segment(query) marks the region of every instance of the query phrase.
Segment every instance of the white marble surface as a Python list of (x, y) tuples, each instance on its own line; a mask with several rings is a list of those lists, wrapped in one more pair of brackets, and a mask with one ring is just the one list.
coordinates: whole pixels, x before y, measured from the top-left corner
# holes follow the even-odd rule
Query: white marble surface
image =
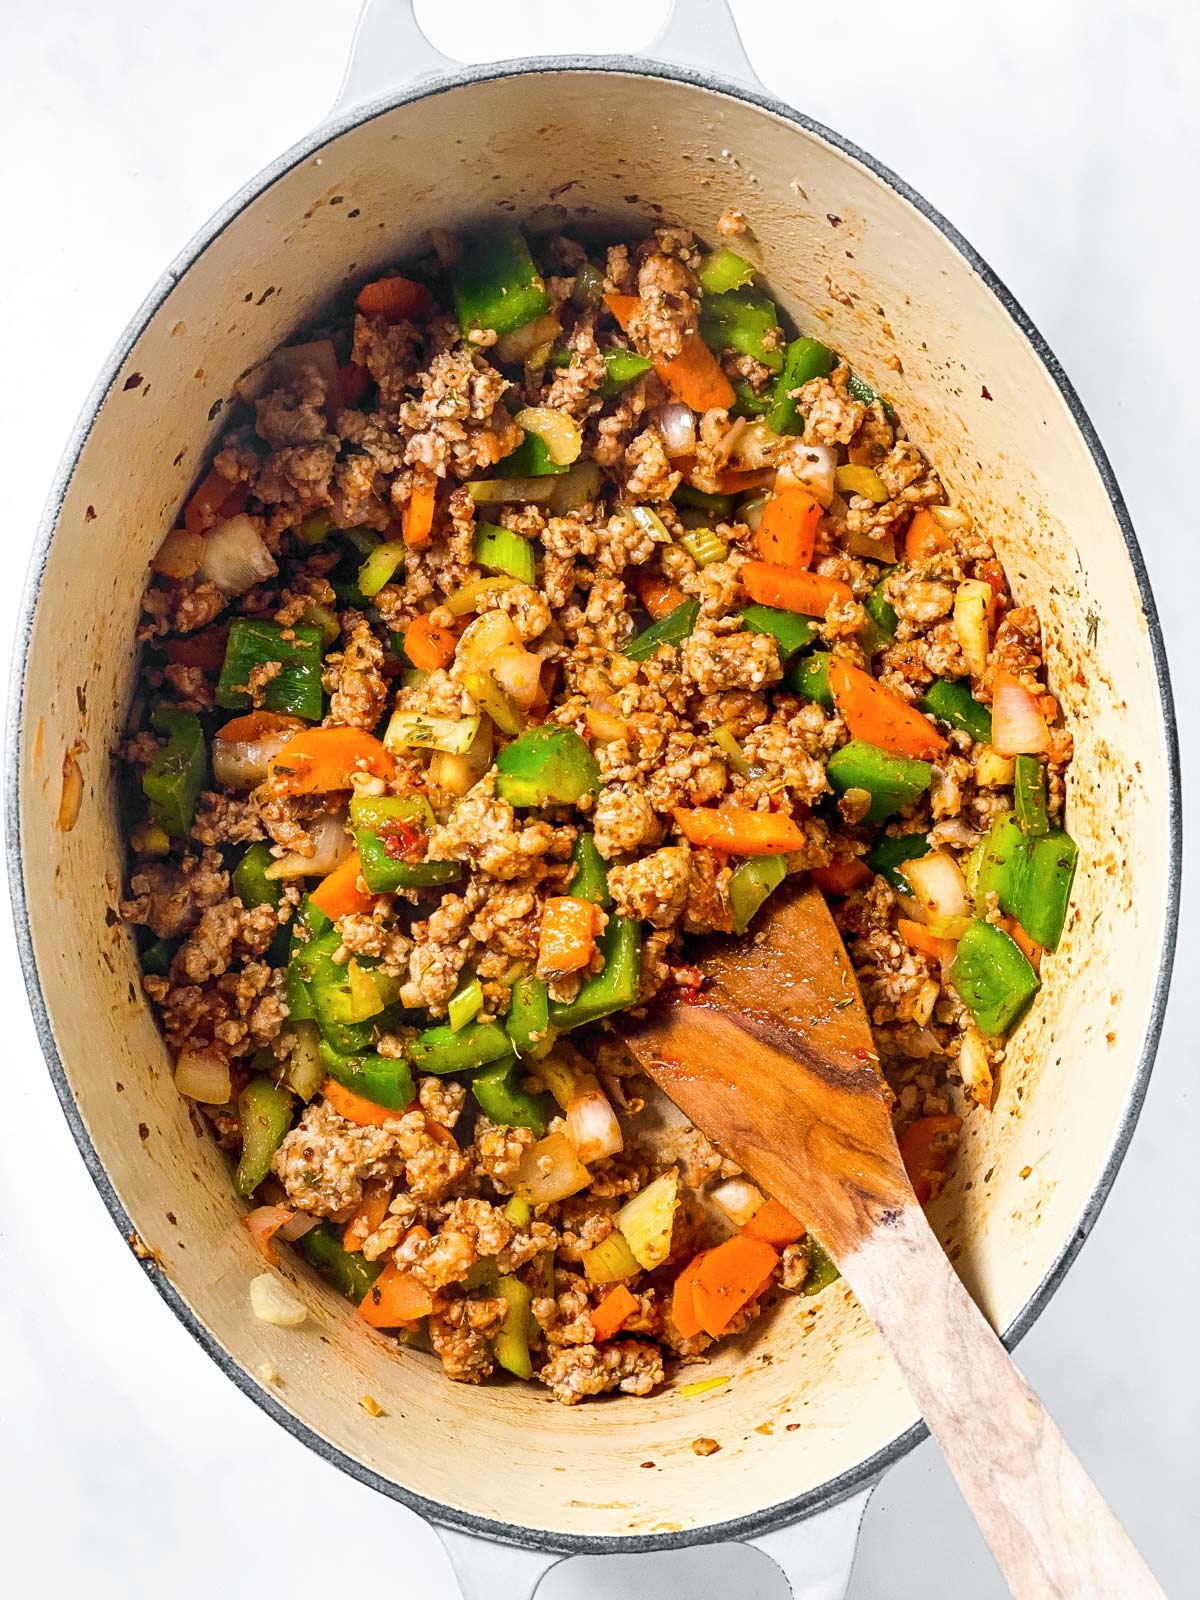
[[(1014, 290), (1070, 371), (1113, 459), (1147, 555), (1174, 658), (1186, 768), (1200, 732), (1188, 642), (1196, 623), (1196, 421), (1200, 27), (1189, 3), (1011, 0), (1004, 6), (858, 4), (818, 8), (733, 0), (749, 52), (769, 87), (886, 159), (961, 227)], [(165, 1600), (355, 1589), (432, 1600), (454, 1590), (436, 1538), (414, 1518), (323, 1464), (283, 1434), (225, 1381), (158, 1301), (102, 1210), (52, 1097), (26, 1014), (6, 922), (1, 930), (7, 1091), (0, 1171), (0, 1419), (0, 1531), (7, 1593), (106, 1600), (153, 1593)], [(0, 285), (7, 382), (0, 388), (5, 494), (3, 526), (15, 575), (0, 597), (8, 636), (16, 582), (61, 445), (102, 357), (164, 262), (234, 187), (318, 120), (338, 83), (359, 0), (43, 0), (36, 6), (0, 5), (0, 111), (5, 219)], [(1192, 1196), (1200, 1137), (1196, 1090), (1200, 1033), (1190, 1011), (1200, 957), (1197, 915), (1188, 907), (1168, 1025), (1141, 1127), (1107, 1209), (1067, 1282), (1020, 1351), (1023, 1366), (1174, 1597), (1200, 1589), (1195, 1539), (1200, 1461), (1196, 1340), (1198, 1234)], [(1005, 1591), (936, 1451), (926, 1443), (888, 1475), (869, 1509), (850, 1593), (854, 1600), (989, 1600)], [(436, 8), (439, 42), (479, 59), (546, 49), (632, 47), (653, 31), (666, 0), (640, 5), (637, 24), (604, 20), (607, 5), (453, 0)], [(574, 1564), (546, 1582), (545, 1600), (624, 1594), (780, 1596), (782, 1587), (735, 1553), (668, 1563)]]

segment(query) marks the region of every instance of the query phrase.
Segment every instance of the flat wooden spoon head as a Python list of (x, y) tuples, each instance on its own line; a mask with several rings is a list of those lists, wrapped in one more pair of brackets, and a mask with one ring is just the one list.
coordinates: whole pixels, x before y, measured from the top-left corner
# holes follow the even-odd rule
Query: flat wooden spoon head
[(714, 939), (701, 949), (697, 962), (708, 981), (695, 1002), (677, 1000), (654, 1007), (644, 1020), (626, 1024), (626, 1040), (646, 1071), (688, 1118), (815, 1233), (835, 1259), (856, 1248), (890, 1210), (916, 1204), (894, 1138), (888, 1099), (861, 994), (839, 934), (821, 892), (793, 880), (778, 891), (751, 939)]

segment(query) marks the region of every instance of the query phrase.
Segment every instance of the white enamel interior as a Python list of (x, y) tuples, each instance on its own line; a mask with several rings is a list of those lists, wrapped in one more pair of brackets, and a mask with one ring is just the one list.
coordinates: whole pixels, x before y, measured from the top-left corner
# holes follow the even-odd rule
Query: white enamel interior
[[(702, 1528), (791, 1499), (853, 1468), (914, 1421), (914, 1408), (882, 1349), (840, 1284), (814, 1302), (798, 1301), (712, 1363), (734, 1381), (697, 1401), (674, 1392), (564, 1410), (536, 1386), (449, 1386), (433, 1362), (365, 1331), (339, 1300), (296, 1267), (313, 1318), (297, 1333), (254, 1321), (245, 1290), (259, 1263), (242, 1228), (222, 1157), (189, 1121), (139, 984), (131, 939), (115, 918), (122, 866), (109, 757), (130, 695), (134, 630), (146, 567), (223, 424), (219, 411), (236, 378), (297, 330), (343, 279), (405, 255), (433, 225), (492, 210), (643, 225), (657, 216), (711, 234), (716, 215), (734, 203), (749, 213), (769, 281), (800, 325), (832, 343), (890, 394), (951, 490), (995, 537), (1019, 599), (1039, 606), (1049, 638), (1050, 673), (1077, 740), (1069, 809), (1082, 860), (1069, 930), (1006, 1063), (996, 1110), (970, 1118), (957, 1175), (936, 1213), (959, 1267), (997, 1325), (1013, 1321), (1073, 1232), (1110, 1151), (1146, 1032), (1165, 915), (1168, 782), (1164, 736), (1147, 625), (1119, 527), (1090, 453), (1040, 359), (986, 285), (932, 224), (869, 170), (779, 115), (695, 86), (627, 73), (568, 71), (479, 82), (400, 106), (341, 136), (281, 176), (214, 238), (155, 311), (100, 408), (62, 504), (32, 632), (22, 744), (23, 855), (37, 964), (58, 1048), (92, 1142), (145, 1245), (217, 1341), (253, 1376), (269, 1361), (284, 1378), (277, 1398), (318, 1434), (397, 1485), (487, 1518), (576, 1534), (623, 1535)], [(82, 812), (71, 832), (56, 829), (64, 756), (75, 747), (86, 783)], [(701, 1460), (689, 1447), (699, 1433), (721, 1440), (720, 1454)], [(357, 1403), (369, 1391), (385, 1411), (374, 1420)]]

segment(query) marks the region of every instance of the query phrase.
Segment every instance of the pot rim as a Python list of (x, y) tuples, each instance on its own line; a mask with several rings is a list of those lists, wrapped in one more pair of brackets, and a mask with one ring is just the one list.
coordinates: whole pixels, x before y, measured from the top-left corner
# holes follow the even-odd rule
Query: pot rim
[[(958, 230), (920, 194), (884, 164), (843, 136), (772, 96), (708, 73), (627, 55), (526, 57), (465, 68), (404, 86), (324, 122), (243, 185), (188, 242), (143, 301), (109, 356), (81, 411), (59, 464), (37, 531), (18, 614), (4, 741), (6, 768), (4, 796), (9, 886), (18, 952), (37, 1035), (62, 1109), (85, 1165), (114, 1223), (126, 1238), (136, 1233), (91, 1140), (57, 1048), (38, 973), (24, 876), (20, 822), (20, 783), (26, 674), (37, 600), (63, 500), (100, 408), (131, 349), (185, 272), (244, 209), (282, 177), (342, 135), (398, 107), (480, 82), (563, 71), (609, 73), (673, 81), (738, 100), (789, 121), (863, 166), (932, 224), (977, 274), (1028, 342), (1058, 389), (1090, 453), (1120, 528), (1145, 614), (1162, 717), (1168, 784), (1168, 852), (1164, 928), (1148, 1024), (1128, 1094), (1107, 1158), (1083, 1210), (1045, 1275), (1001, 1338), (1009, 1351), (1024, 1337), (1058, 1287), (1100, 1214), (1138, 1122), (1161, 1033), (1175, 952), (1182, 874), (1182, 805), (1177, 723), (1162, 631), (1142, 552), (1113, 470), (1086, 409), (1054, 353), (1008, 288)], [(569, 1556), (653, 1552), (725, 1541), (742, 1543), (800, 1521), (865, 1489), (927, 1436), (927, 1426), (918, 1421), (858, 1465), (798, 1496), (735, 1518), (669, 1533), (627, 1536), (576, 1534), (506, 1523), (436, 1501), (387, 1479), (327, 1440), (288, 1410), (224, 1349), (170, 1280), (146, 1261), (146, 1271), (157, 1292), (227, 1378), (284, 1429), (325, 1461), (436, 1524), (497, 1543)]]

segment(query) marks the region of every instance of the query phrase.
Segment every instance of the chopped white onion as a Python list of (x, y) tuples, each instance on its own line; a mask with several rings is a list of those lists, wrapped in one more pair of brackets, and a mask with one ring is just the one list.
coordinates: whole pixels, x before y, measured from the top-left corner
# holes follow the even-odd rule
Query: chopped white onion
[(753, 532), (757, 532), (771, 494), (765, 489), (743, 503), (737, 511), (736, 520), (746, 526)]
[(731, 1178), (716, 1186), (711, 1192), (711, 1198), (729, 1218), (734, 1225), (740, 1227), (750, 1220), (765, 1203), (765, 1198), (759, 1189), (744, 1178)]
[(524, 361), (541, 345), (554, 342), (562, 332), (562, 325), (556, 314), (550, 311), (498, 339), (493, 348), (494, 355), (501, 364), (513, 364)]
[(622, 1130), (613, 1108), (594, 1077), (590, 1087), (572, 1101), (567, 1110), (567, 1135), (579, 1160), (585, 1163), (598, 1161), (620, 1152), (624, 1144)]
[(828, 510), (834, 494), (834, 476), (838, 462), (836, 449), (832, 447), (804, 445), (793, 443), (781, 468), (777, 486), (782, 488), (789, 480), (805, 488)]
[(524, 710), (528, 711), (538, 697), (541, 679), (541, 660), (521, 646), (505, 646), (495, 651), (488, 660), (488, 670), (494, 682)]
[(489, 719), (481, 717), (475, 737), (466, 752), (461, 754), (437, 750), (431, 757), (428, 773), (430, 783), (450, 794), (461, 796), (466, 794), (490, 767), (493, 753), (493, 725)]
[(1050, 747), (1049, 732), (1035, 697), (1016, 678), (998, 673), (994, 686), (992, 709), (993, 729), (992, 747), (1001, 755), (1014, 757), (1019, 754), (1041, 754)]
[(327, 409), (341, 406), (341, 388), (337, 356), (332, 341), (320, 340), (294, 346), (284, 347), (276, 350), (271, 357), (271, 381), (277, 386), (297, 387), (309, 372), (315, 371), (322, 383), (324, 394), (323, 403)]
[(302, 1237), (318, 1225), (320, 1218), (303, 1212), (298, 1212), (291, 1220), (283, 1224), (277, 1231), (277, 1237), (288, 1242), (294, 1242)]
[(214, 1049), (195, 1048), (184, 1050), (177, 1059), (174, 1074), (175, 1087), (183, 1095), (204, 1104), (219, 1106), (228, 1104), (232, 1095), (232, 1084), (229, 1063), (223, 1053)]
[(522, 643), (521, 635), (511, 616), (498, 608), (480, 614), (465, 629), (456, 648), (456, 663), (464, 670), (484, 669), (494, 651), (504, 647), (520, 647)]
[(307, 1318), (306, 1306), (277, 1273), (267, 1272), (255, 1277), (250, 1284), (250, 1300), (253, 1313), (259, 1320), (278, 1327), (292, 1328), (300, 1326)]
[(251, 740), (227, 741), (219, 732), (214, 738), (211, 749), (213, 776), (219, 786), (237, 790), (250, 790), (267, 778), (269, 761), (302, 725), (299, 720), (290, 720)]
[(956, 861), (947, 852), (935, 851), (923, 857), (903, 863), (900, 869), (912, 888), (919, 905), (928, 919), (970, 916), (970, 907), (964, 877)]
[(566, 1198), (584, 1188), (591, 1182), (591, 1174), (579, 1160), (571, 1143), (564, 1133), (553, 1133), (527, 1149), (522, 1156), (516, 1176), (515, 1191), (533, 1205), (551, 1204)]
[(227, 596), (241, 595), (256, 585), (277, 574), (278, 568), (260, 534), (258, 520), (243, 513), (217, 524), (203, 536), (204, 550), (196, 574), (202, 581), (211, 582)]
[(690, 407), (681, 402), (673, 402), (660, 408), (654, 418), (667, 455), (672, 458), (694, 454), (696, 446), (696, 432), (695, 417)]
[(990, 788), (1005, 787), (1013, 783), (1014, 777), (1014, 761), (1012, 757), (1001, 756), (991, 745), (984, 745), (976, 752), (975, 777), (976, 786), (980, 788)]
[(994, 1082), (985, 1041), (978, 1028), (973, 1024), (969, 1024), (963, 1033), (961, 1039), (958, 1065), (963, 1084), (976, 1103), (988, 1110), (991, 1106), (994, 1092)]
[(935, 521), (944, 531), (969, 530), (975, 525), (970, 514), (960, 509), (947, 506), (929, 506), (929, 512)]
[(755, 470), (776, 465), (786, 441), (762, 422), (755, 422), (744, 427), (738, 434), (729, 450), (729, 456), (742, 469)]
[(551, 461), (557, 465), (570, 465), (579, 457), (582, 447), (582, 436), (578, 423), (567, 412), (551, 407), (525, 407), (515, 415), (514, 421), (527, 434), (532, 434), (542, 439)]
[(314, 876), (325, 876), (342, 863), (353, 851), (354, 841), (346, 829), (344, 813), (322, 812), (305, 824), (315, 848), (310, 856), (293, 851), (276, 860), (266, 869), (265, 876), (270, 880), (290, 879)]
[(971, 675), (981, 677), (986, 668), (989, 649), (989, 640), (987, 614), (993, 593), (990, 585), (980, 580), (968, 580), (961, 581), (956, 590), (953, 612), (953, 629)]
[(178, 529), (169, 533), (151, 562), (152, 571), (173, 580), (183, 580), (192, 576), (201, 564), (205, 549), (205, 538), (201, 535)]

